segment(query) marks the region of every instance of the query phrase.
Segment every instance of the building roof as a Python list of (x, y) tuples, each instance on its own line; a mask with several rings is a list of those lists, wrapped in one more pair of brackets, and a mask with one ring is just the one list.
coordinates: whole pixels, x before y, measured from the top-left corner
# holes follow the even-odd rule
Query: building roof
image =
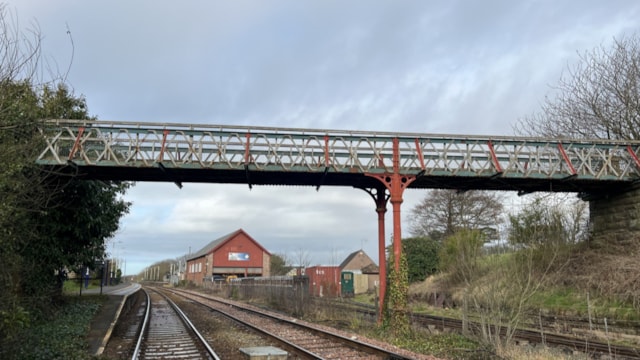
[(242, 233), (253, 242), (261, 249), (268, 254), (271, 255), (269, 251), (268, 251), (247, 233), (243, 229), (239, 229), (227, 234), (222, 236), (212, 241), (196, 252), (187, 256), (187, 261), (202, 257), (214, 251), (228, 241), (229, 241), (237, 236)]
[(377, 274), (379, 273), (379, 269), (378, 265), (372, 263), (362, 268), (361, 270), (363, 274)]
[(343, 269), (353, 261), (356, 257), (361, 256), (365, 258), (369, 264), (364, 267), (367, 267), (372, 264), (375, 265), (375, 263), (362, 249), (354, 252), (347, 256), (343, 262), (339, 265), (340, 269)]

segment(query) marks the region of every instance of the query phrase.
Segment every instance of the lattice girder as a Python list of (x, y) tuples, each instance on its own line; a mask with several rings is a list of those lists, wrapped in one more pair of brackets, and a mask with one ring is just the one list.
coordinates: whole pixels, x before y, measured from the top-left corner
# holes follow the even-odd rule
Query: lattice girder
[(65, 165), (70, 161), (79, 166), (156, 167), (161, 163), (167, 168), (216, 169), (289, 172), (388, 173), (392, 168), (392, 145), (394, 137), (398, 139), (400, 173), (410, 175), (464, 177), (484, 177), (550, 179), (576, 178), (613, 181), (634, 181), (640, 178), (640, 143), (602, 140), (579, 141), (532, 138), (488, 137), (418, 134), (271, 128), (89, 121), (56, 120), (47, 122), (42, 131), (45, 137), (45, 147), (36, 161), (43, 165)]

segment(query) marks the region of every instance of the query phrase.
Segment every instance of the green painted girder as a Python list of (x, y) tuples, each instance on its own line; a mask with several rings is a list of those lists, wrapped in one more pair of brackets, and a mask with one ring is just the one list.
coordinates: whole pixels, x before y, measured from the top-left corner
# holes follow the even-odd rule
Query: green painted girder
[[(364, 186), (372, 183), (362, 179), (365, 174), (383, 174), (393, 172), (393, 140), (398, 139), (399, 173), (410, 176), (421, 175), (410, 187), (498, 188), (525, 191), (555, 186), (556, 191), (596, 191), (631, 185), (640, 179), (640, 142), (624, 141), (551, 139), (512, 137), (394, 133), (306, 129), (91, 121), (55, 120), (46, 122), (42, 129), (47, 144), (35, 161), (43, 166), (63, 168), (70, 166), (81, 169), (88, 177), (125, 180), (154, 179), (154, 171), (169, 169), (180, 181), (241, 182), (240, 172), (258, 173), (261, 183), (291, 185), (313, 183), (319, 174), (328, 174), (328, 181), (335, 185)], [(216, 177), (208, 173), (197, 174), (198, 170), (215, 172)], [(161, 175), (157, 181), (165, 181)]]

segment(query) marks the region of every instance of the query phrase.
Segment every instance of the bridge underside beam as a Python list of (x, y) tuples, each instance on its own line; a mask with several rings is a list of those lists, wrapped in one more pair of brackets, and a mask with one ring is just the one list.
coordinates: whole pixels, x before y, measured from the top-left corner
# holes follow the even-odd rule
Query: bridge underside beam
[[(171, 167), (165, 164), (163, 169), (155, 167), (86, 166), (76, 160), (74, 168), (68, 165), (42, 165), (47, 170), (81, 176), (86, 179), (103, 180), (119, 180), (161, 182), (165, 181), (181, 183), (214, 183), (247, 184), (247, 171), (251, 172), (251, 185), (275, 185), (298, 186), (345, 186), (363, 188), (376, 188), (380, 182), (374, 178), (361, 173), (351, 173), (327, 171), (317, 172), (269, 171), (254, 169), (250, 166), (235, 170), (223, 169), (181, 168)], [(407, 188), (467, 190), (491, 190), (516, 191), (524, 194), (534, 192), (571, 192), (589, 194), (599, 194), (618, 193), (634, 187), (633, 181), (626, 182), (597, 180), (586, 180), (574, 177), (566, 179), (482, 177), (442, 176), (409, 176), (416, 178)], [(171, 177), (167, 177), (165, 171), (170, 171)]]

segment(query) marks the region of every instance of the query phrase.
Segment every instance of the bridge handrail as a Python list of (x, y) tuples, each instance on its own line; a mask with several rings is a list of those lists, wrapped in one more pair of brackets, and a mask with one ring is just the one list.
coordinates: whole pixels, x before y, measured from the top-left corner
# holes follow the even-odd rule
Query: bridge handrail
[(77, 166), (139, 167), (207, 168), (216, 170), (322, 172), (373, 174), (394, 172), (394, 158), (398, 160), (399, 171), (408, 175), (519, 178), (543, 178), (559, 180), (578, 177), (583, 180), (636, 181), (640, 178), (640, 141), (549, 139), (534, 137), (482, 136), (379, 132), (236, 126), (119, 122), (57, 119), (46, 121), (43, 130), (47, 145), (36, 161), (44, 165), (65, 165), (71, 161)]
[(241, 134), (252, 133), (260, 133), (278, 135), (313, 136), (325, 136), (338, 137), (342, 136), (355, 137), (361, 136), (379, 138), (396, 138), (404, 140), (413, 139), (445, 140), (450, 142), (498, 140), (510, 142), (521, 142), (547, 144), (552, 143), (594, 145), (592, 144), (611, 145), (625, 145), (640, 146), (640, 140), (581, 139), (563, 138), (553, 138), (495, 135), (474, 135), (394, 132), (350, 130), (330, 129), (319, 129), (284, 127), (247, 126), (239, 125), (192, 124), (121, 121), (89, 120), (54, 119), (48, 119), (44, 122), (49, 125), (102, 128), (126, 129), (146, 131), (155, 130), (190, 131), (203, 132), (217, 130), (222, 133), (237, 132)]

